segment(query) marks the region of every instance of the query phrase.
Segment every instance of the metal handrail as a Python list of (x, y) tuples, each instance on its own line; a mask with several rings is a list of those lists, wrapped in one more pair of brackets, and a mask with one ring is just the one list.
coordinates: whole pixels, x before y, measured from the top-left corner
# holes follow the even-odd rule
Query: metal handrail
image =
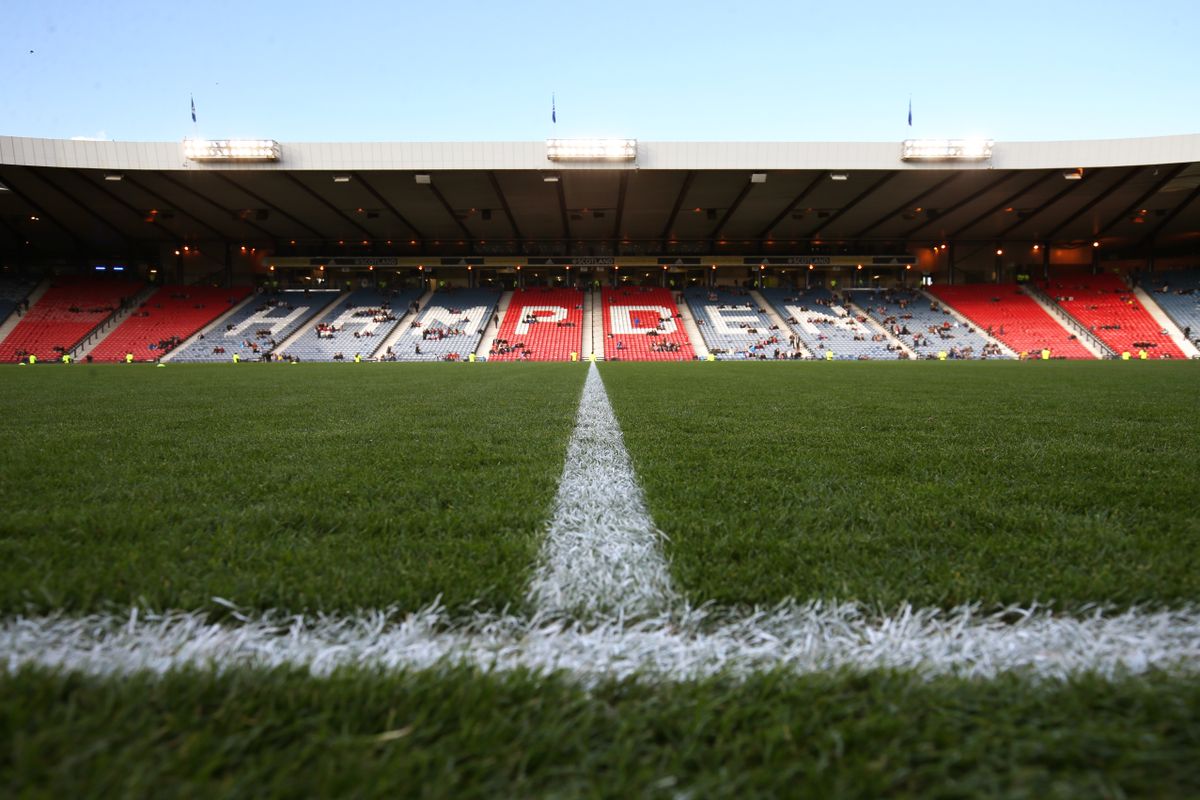
[(1048, 294), (1032, 283), (1027, 283), (1022, 285), (1025, 291), (1041, 300), (1047, 305), (1079, 335), (1083, 336), (1092, 344), (1111, 358), (1115, 358), (1118, 354), (1113, 349), (1093, 334), (1087, 326), (1051, 298)]

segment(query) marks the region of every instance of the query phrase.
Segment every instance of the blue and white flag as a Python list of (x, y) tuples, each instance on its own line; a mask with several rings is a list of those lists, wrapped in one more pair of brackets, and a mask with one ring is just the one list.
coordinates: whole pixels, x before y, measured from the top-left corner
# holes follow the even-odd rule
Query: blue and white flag
[(907, 122), (909, 127), (913, 126), (912, 125), (912, 101), (910, 96), (909, 102), (908, 113), (908, 117)]
[(552, 123), (556, 123), (556, 110), (555, 97), (552, 92)]
[(191, 97), (191, 117), (194, 124), (197, 120), (196, 113), (196, 109), (194, 99), (194, 97)]

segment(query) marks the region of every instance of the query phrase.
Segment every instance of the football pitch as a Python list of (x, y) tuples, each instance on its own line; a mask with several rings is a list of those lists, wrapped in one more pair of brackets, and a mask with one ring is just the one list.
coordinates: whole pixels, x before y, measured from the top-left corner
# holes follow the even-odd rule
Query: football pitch
[[(440, 796), (627, 796), (800, 795), (1185, 796), (1200, 793), (1200, 691), (1191, 639), (1179, 665), (1149, 653), (1147, 669), (1080, 669), (1048, 679), (1034, 668), (977, 673), (839, 662), (837, 668), (794, 670), (783, 660), (755, 670), (714, 668), (678, 676), (544, 668), (545, 661), (501, 669), (485, 659), (387, 667), (387, 661), (199, 661), (168, 669), (70, 668), (47, 658), (0, 657), (0, 779), (20, 792), (263, 795), (374, 793)], [(243, 632), (260, 620), (373, 618), (384, 632), (414, 617), (433, 619), (421, 642), (481, 634), (543, 613), (530, 590), (559, 526), (581, 512), (565, 474), (593, 469), (578, 447), (577, 415), (588, 369), (579, 365), (53, 366), (0, 370), (0, 639), (34, 652), (30, 630), (104, 628), (116, 640), (123, 620), (189, 615), (190, 631)], [(1200, 371), (1194, 363), (601, 364), (600, 373), (669, 576), (664, 615), (699, 608), (704, 636), (724, 620), (846, 604), (870, 625), (917, 615), (993, 614), (991, 634), (1040, 605), (1071, 621), (1158, 612), (1191, 618), (1200, 587), (1200, 486), (1195, 455), (1200, 436)], [(626, 648), (626, 622), (560, 614), (552, 624), (586, 635), (596, 625)], [(273, 653), (304, 636), (303, 621), (273, 633)]]

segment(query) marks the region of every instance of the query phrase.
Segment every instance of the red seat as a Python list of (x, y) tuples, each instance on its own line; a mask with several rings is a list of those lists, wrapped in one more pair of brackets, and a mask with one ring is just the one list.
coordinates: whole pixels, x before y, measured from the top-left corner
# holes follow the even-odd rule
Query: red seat
[(930, 293), (969, 319), (978, 327), (987, 331), (1018, 353), (1038, 354), (1044, 349), (1050, 350), (1052, 356), (1076, 359), (1092, 359), (1096, 357), (1041, 306), (1029, 296), (1021, 292), (1016, 283), (1004, 284), (980, 284), (961, 286), (930, 286)]
[[(123, 361), (126, 353), (132, 353), (137, 361), (154, 360), (160, 357), (251, 293), (251, 287), (222, 288), (183, 286), (164, 286), (157, 291), (131, 316), (109, 333), (91, 353), (94, 361)], [(165, 349), (159, 346), (163, 343), (169, 343)]]
[[(691, 343), (682, 326), (678, 310), (670, 291), (664, 288), (636, 287), (623, 287), (614, 289), (604, 288), (602, 295), (604, 334), (604, 351), (606, 359), (644, 361), (672, 361), (691, 360), (695, 357)], [(674, 345), (674, 350), (663, 348)]]
[[(530, 360), (535, 361), (568, 361), (572, 352), (581, 353), (584, 293), (576, 289), (558, 288), (530, 288), (516, 290), (499, 328), (496, 339), (487, 358), (496, 361)], [(525, 322), (529, 314), (538, 317), (538, 322)]]
[(103, 278), (58, 278), (46, 292), (24, 315), (21, 320), (0, 345), (0, 362), (18, 361), (18, 354), (32, 353), (42, 360), (57, 360), (65, 349), (72, 347), (101, 322), (119, 308), (122, 299), (135, 297), (144, 287), (143, 282)]
[(1062, 307), (1083, 324), (1098, 338), (1119, 354), (1126, 351), (1135, 353), (1144, 348), (1152, 358), (1187, 358), (1183, 352), (1168, 335), (1162, 333), (1163, 326), (1154, 319), (1119, 277), (1111, 275), (1089, 275), (1058, 277), (1042, 284), (1043, 289)]

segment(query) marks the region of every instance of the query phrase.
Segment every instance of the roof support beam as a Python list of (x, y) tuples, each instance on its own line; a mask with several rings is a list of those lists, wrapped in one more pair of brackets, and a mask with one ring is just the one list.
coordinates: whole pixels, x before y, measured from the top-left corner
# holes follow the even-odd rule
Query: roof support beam
[(431, 183), (427, 185), (430, 191), (443, 207), (469, 243), (472, 239), (472, 235), (470, 231), (459, 217), (453, 207), (435, 185)]
[(567, 252), (570, 253), (570, 245), (569, 241), (571, 237), (569, 222), (569, 215), (565, 198), (565, 190), (563, 184), (563, 175), (559, 172), (559, 180), (554, 183), (557, 195), (563, 230), (563, 235), (566, 242)]
[[(218, 238), (225, 239), (226, 235), (206, 223), (195, 215), (183, 211), (161, 194), (144, 185), (128, 174), (123, 177), (123, 182), (132, 186), (156, 200), (162, 207), (175, 209), (179, 211), (202, 227), (208, 230)], [(187, 236), (179, 236), (179, 240), (184, 240)]]
[(880, 178), (835, 213), (818, 224), (805, 238), (811, 239), (824, 228), (826, 229), (865, 199), (890, 181), (896, 176), (897, 172), (887, 172)]
[(1157, 182), (1134, 202), (1124, 209), (1097, 232), (1096, 236), (1102, 236), (1129, 216), (1134, 210), (1138, 209), (1154, 195), (1156, 194), (1172, 180), (1180, 174), (1189, 164), (1181, 164), (1170, 170)]
[[(115, 203), (128, 210), (134, 217), (144, 221), (146, 217), (146, 211), (139, 209), (103, 185), (90, 180), (80, 170), (70, 170), (71, 174), (78, 180), (99, 191)], [(182, 240), (181, 235), (173, 231), (165, 224), (155, 219), (154, 224), (173, 240)]]
[(1187, 197), (1170, 212), (1138, 243), (1139, 247), (1143, 246), (1154, 241), (1160, 232), (1166, 228), (1171, 222), (1200, 196), (1200, 184), (1187, 195)]
[(128, 250), (132, 251), (133, 245), (128, 235), (103, 215), (98, 212), (89, 205), (81, 201), (71, 193), (63, 189), (54, 181), (47, 177), (47, 171), (41, 171), (36, 174), (39, 180), (77, 207), (83, 210), (96, 221), (116, 234)]
[(694, 180), (695, 172), (689, 170), (685, 176), (672, 208), (662, 232), (659, 237), (660, 245), (667, 240), (670, 234), (676, 218), (681, 208), (685, 196)]
[[(375, 234), (344, 212), (322, 195), (297, 178), (290, 172), (280, 172), (292, 183), (308, 194), (331, 211), (336, 215), (370, 239), (375, 238)], [(242, 188), (246, 193), (258, 200), (257, 196)]]
[[(16, 196), (36, 212), (36, 216), (53, 224), (65, 233), (81, 252), (88, 252), (89, 248), (79, 235), (57, 219), (37, 203), (26, 193), (12, 182), (11, 173), (6, 173), (2, 179), (5, 186)], [(26, 240), (22, 236), (22, 241)]]
[(998, 237), (1002, 238), (1053, 206), (1065, 197), (1085, 184), (1093, 182), (1095, 173), (1083, 175), (1082, 180), (1074, 181), (1067, 181), (1067, 185), (1049, 199), (1045, 201), (1037, 207), (1024, 218), (1018, 219), (998, 233)]
[[(944, 218), (951, 215), (1015, 177), (1018, 173), (1014, 171), (1001, 176), (997, 180), (992, 181), (940, 213), (936, 219)], [(902, 238), (909, 239), (917, 232), (923, 229), (932, 223), (934, 219), (928, 219), (903, 233)]]
[(358, 182), (407, 228), (408, 228), (414, 238), (418, 240), (423, 240), (424, 236), (398, 209), (379, 192), (363, 177), (361, 173), (356, 172), (352, 174), (353, 179)]
[(616, 243), (621, 237), (621, 228), (630, 174), (628, 170), (623, 170), (620, 175), (617, 204), (612, 236), (614, 243), (614, 255), (616, 252)]
[(963, 173), (953, 172), (946, 178), (891, 210), (866, 226), (860, 231), (854, 234), (853, 238), (860, 241), (875, 228), (891, 219), (902, 212), (915, 206), (926, 198), (935, 193), (959, 177)]
[(1132, 168), (1104, 192), (1098, 192), (1094, 198), (1062, 221), (1059, 225), (1049, 231), (1045, 237), (1047, 241), (1051, 240), (1070, 224), (1110, 196), (1114, 192), (1121, 188), (1139, 172), (1139, 168)]
[(815, 190), (827, 177), (827, 173), (821, 171), (796, 197), (759, 232), (755, 238), (761, 240), (767, 238), (775, 227)]
[(513, 231), (516, 240), (523, 240), (523, 236), (520, 230), (504, 193), (496, 176), (494, 171), (488, 171), (487, 176)]
[(959, 237), (966, 231), (993, 214), (1008, 206), (1029, 191), (1048, 181), (1061, 173), (1055, 172), (1049, 172), (1013, 193), (1007, 196), (999, 202), (990, 207), (950, 234), (949, 238), (954, 239)]
[(715, 240), (754, 186), (749, 180), (743, 186), (724, 214), (706, 238), (710, 240)]
[[(165, 172), (160, 172), (157, 176), (178, 188), (195, 197), (220, 212), (223, 219), (231, 214), (231, 209), (226, 208), (199, 191), (177, 179), (171, 177)], [(247, 219), (241, 219), (240, 222), (264, 235), (268, 240), (274, 243), (276, 238), (274, 234)], [(222, 234), (223, 239), (240, 238)], [(220, 172), (212, 171), (214, 175), (220, 176)], [(325, 238), (318, 234), (318, 238)]]

